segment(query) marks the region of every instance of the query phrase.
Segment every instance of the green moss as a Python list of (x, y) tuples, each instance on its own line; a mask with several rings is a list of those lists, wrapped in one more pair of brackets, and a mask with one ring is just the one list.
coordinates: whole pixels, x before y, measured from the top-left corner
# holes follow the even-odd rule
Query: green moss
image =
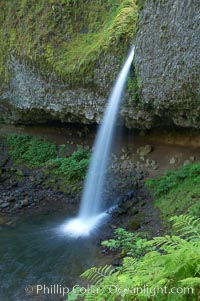
[(147, 0), (137, 0), (136, 3), (139, 9), (142, 10), (144, 8), (145, 2)]
[(134, 0), (75, 0), (41, 0), (37, 1), (33, 0), (2, 0), (0, 3), (0, 38), (2, 43), (0, 53), (0, 70), (1, 78), (8, 79), (8, 70), (7, 66), (11, 54), (15, 54), (19, 58), (31, 62), (35, 65), (55, 72), (57, 76), (70, 83), (73, 84), (92, 80), (94, 66), (105, 52), (113, 51), (118, 51), (117, 45), (120, 45), (121, 55), (125, 47), (127, 49), (135, 34), (137, 21), (137, 7)]
[(140, 83), (139, 79), (136, 74), (136, 72), (132, 72), (131, 76), (128, 78), (127, 87), (128, 92), (131, 97), (131, 101), (135, 104), (139, 105), (143, 102), (142, 101), (140, 93)]
[(175, 171), (168, 172), (165, 176), (160, 177), (155, 180), (147, 180), (147, 185), (153, 193), (155, 198), (155, 204), (160, 210), (164, 219), (175, 214), (189, 213), (195, 216), (200, 216), (200, 208), (199, 204), (200, 198), (200, 162), (198, 162), (184, 166)]

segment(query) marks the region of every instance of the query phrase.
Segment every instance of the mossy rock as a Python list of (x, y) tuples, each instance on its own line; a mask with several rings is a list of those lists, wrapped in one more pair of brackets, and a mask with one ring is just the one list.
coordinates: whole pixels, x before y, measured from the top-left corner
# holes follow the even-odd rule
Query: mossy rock
[[(10, 54), (14, 55), (31, 65), (41, 69), (47, 69), (54, 72), (58, 77), (72, 85), (76, 83), (91, 83), (93, 78), (93, 72), (95, 65), (100, 63), (100, 58), (105, 57), (105, 54), (111, 52), (123, 57), (125, 48), (131, 44), (136, 32), (137, 24), (137, 6), (134, 0), (103, 0), (99, 1), (95, 0), (64, 0), (60, 1), (56, 0), (40, 0), (36, 2), (33, 0), (2, 0), (0, 3), (0, 37), (1, 41), (0, 58), (0, 79), (7, 82), (9, 78), (9, 67)], [(120, 45), (120, 52), (117, 46)]]
[(135, 217), (131, 217), (128, 222), (128, 230), (130, 231), (134, 231), (139, 229), (144, 220), (144, 216), (145, 217), (143, 213), (139, 213), (136, 215), (133, 216)]

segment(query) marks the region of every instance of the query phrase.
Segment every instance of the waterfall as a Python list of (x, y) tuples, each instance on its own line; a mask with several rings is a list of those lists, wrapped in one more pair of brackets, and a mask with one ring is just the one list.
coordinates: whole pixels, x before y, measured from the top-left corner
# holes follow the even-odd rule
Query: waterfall
[(115, 83), (111, 94), (109, 98), (107, 107), (106, 107), (104, 115), (100, 125), (94, 145), (94, 150), (91, 159), (85, 182), (80, 208), (78, 216), (67, 223), (62, 229), (68, 233), (75, 236), (88, 235), (100, 222), (106, 215), (103, 211), (101, 204), (102, 202), (102, 198), (105, 182), (106, 169), (112, 143), (116, 121), (126, 82), (134, 55), (134, 46), (130, 52), (122, 69), (121, 70)]

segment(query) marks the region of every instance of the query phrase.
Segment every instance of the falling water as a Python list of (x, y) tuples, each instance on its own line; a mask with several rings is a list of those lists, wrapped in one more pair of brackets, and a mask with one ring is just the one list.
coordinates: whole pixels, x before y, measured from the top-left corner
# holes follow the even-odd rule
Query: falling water
[(91, 230), (93, 230), (101, 221), (106, 215), (101, 207), (103, 190), (104, 190), (106, 170), (108, 160), (112, 144), (113, 136), (118, 112), (126, 82), (134, 55), (134, 47), (133, 47), (116, 81), (111, 94), (100, 126), (97, 135), (94, 146), (94, 151), (91, 159), (89, 168), (86, 179), (79, 213), (77, 218), (73, 219), (63, 226), (62, 225), (62, 230), (67, 233), (76, 236), (89, 235)]

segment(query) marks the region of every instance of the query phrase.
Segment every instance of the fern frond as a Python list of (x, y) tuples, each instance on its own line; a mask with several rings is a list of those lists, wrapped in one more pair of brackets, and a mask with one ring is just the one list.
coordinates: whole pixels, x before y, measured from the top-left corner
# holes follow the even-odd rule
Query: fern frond
[(84, 301), (96, 301), (97, 296), (94, 294), (88, 294), (84, 297)]
[(196, 286), (200, 287), (200, 278), (198, 277), (188, 277), (190, 278), (186, 278), (184, 279), (179, 281), (180, 283), (187, 287), (196, 287)]
[(174, 216), (169, 220), (173, 222), (173, 227), (177, 234), (181, 236), (181, 237), (185, 237), (189, 240), (194, 239), (200, 239), (200, 218), (196, 218), (192, 216), (188, 215), (182, 215), (178, 216)]
[(130, 275), (135, 274), (136, 267), (137, 261), (138, 263), (137, 259), (130, 257), (125, 257), (123, 261), (123, 270), (124, 272), (129, 274)]
[(111, 276), (113, 274), (114, 270), (112, 266), (111, 265), (109, 266), (107, 265), (103, 267), (93, 267), (83, 273), (81, 276), (90, 281), (91, 283), (95, 285), (99, 284), (107, 277)]
[(162, 237), (156, 237), (146, 243), (147, 246), (152, 246), (161, 247), (161, 249), (166, 250), (167, 247), (167, 251), (170, 251), (168, 247), (172, 247), (170, 248), (174, 249), (178, 246), (182, 245), (182, 246), (186, 244), (187, 242), (185, 240), (178, 236), (174, 236), (166, 235)]

